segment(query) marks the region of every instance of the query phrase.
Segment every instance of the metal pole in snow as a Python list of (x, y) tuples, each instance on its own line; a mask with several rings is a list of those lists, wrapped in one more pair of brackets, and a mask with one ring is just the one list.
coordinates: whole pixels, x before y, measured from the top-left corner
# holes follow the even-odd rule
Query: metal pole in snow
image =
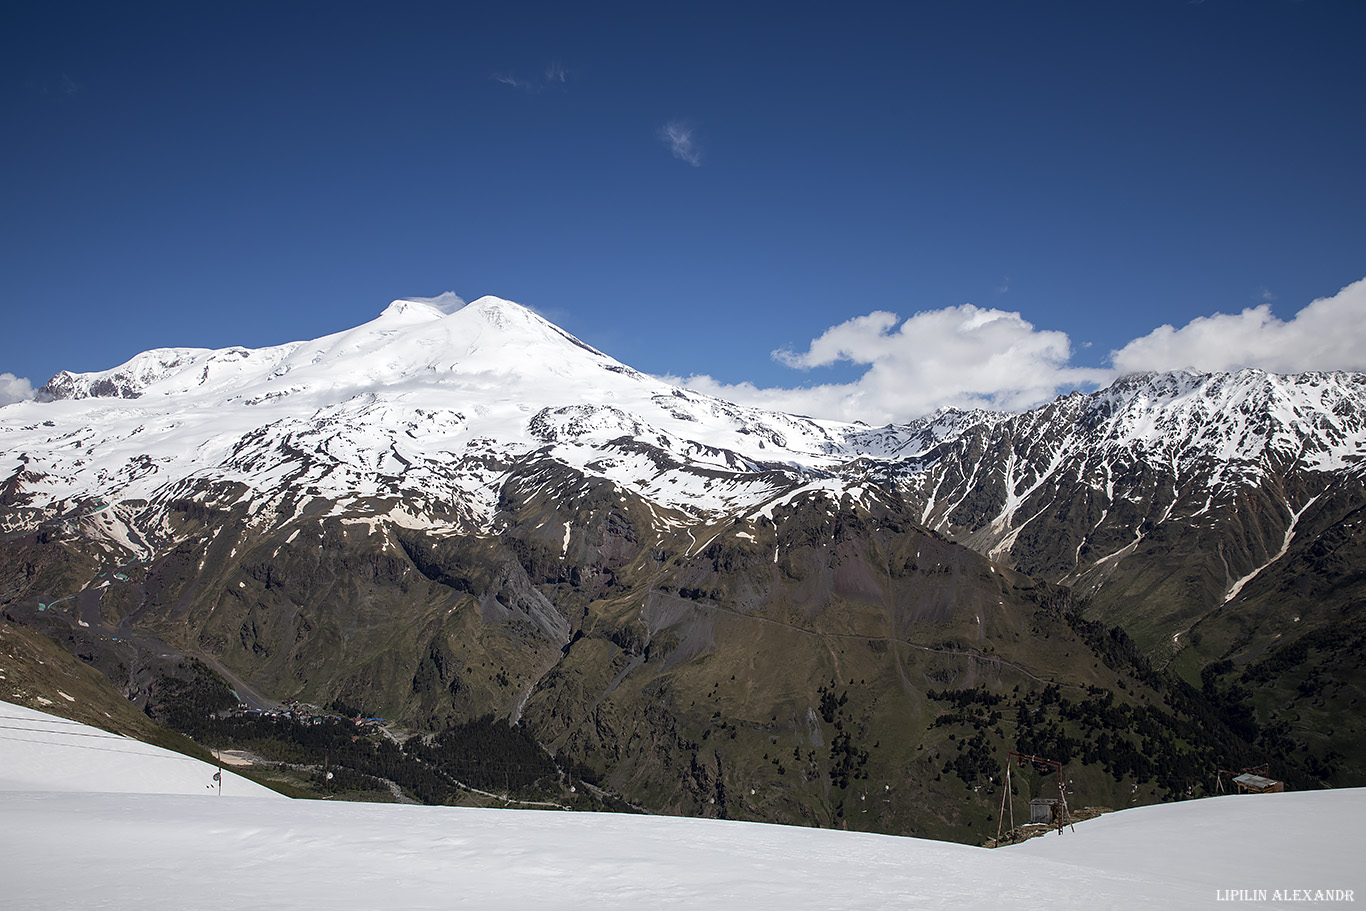
[[(1003, 790), (1002, 797), (1001, 806), (998, 812), (998, 830), (996, 840), (996, 846), (1000, 846), (1003, 825), (1005, 820), (1007, 802), (1009, 801), (1010, 776), (1010, 762), (1008, 757), (1005, 766), (1005, 786)], [(1013, 818), (1013, 806), (1011, 806), (1011, 813)], [(1013, 823), (1012, 825), (1012, 835), (1013, 833)]]

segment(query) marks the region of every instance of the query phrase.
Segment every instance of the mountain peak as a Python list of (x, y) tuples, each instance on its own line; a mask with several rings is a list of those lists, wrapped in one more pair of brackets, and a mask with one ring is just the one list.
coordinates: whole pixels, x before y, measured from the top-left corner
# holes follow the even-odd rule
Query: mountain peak
[(470, 316), (477, 317), (487, 324), (500, 329), (507, 329), (516, 326), (529, 326), (552, 325), (528, 308), (511, 301), (490, 295), (485, 295), (469, 303), (463, 308)]
[(453, 292), (448, 291), (434, 297), (410, 297), (397, 299), (391, 302), (381, 314), (381, 318), (391, 318), (401, 317), (409, 320), (438, 319), (450, 315), (467, 306), (466, 302)]
[(468, 302), (449, 290), (435, 297), (409, 297), (396, 299), (389, 304), (381, 314), (381, 318), (401, 317), (409, 320), (440, 319), (464, 311), (480, 315), (491, 321), (533, 318), (537, 321), (544, 321), (526, 306), (492, 295), (485, 295)]
[(566, 342), (597, 358), (617, 366), (615, 359), (579, 339), (524, 305), (491, 295), (485, 295), (467, 304), (459, 311), (458, 318), (472, 328), (487, 329), (501, 338), (505, 344), (552, 343), (556, 348)]
[(399, 299), (391, 302), (381, 313), (379, 318), (387, 322), (401, 321), (406, 322), (416, 322), (444, 318), (447, 314), (428, 302)]
[(574, 359), (567, 353), (580, 348), (598, 360), (611, 359), (517, 303), (489, 295), (468, 303), (450, 291), (434, 298), (412, 297), (393, 300), (377, 318), (352, 329), (317, 339), (258, 349), (235, 347), (220, 349), (156, 349), (142, 353), (113, 369), (89, 373), (61, 372), (39, 391), (39, 399), (139, 398), (152, 391), (168, 394), (217, 392), (223, 396), (246, 392), (249, 387), (279, 385), (289, 373), (288, 384), (295, 393), (304, 386), (355, 390), (358, 378), (377, 386), (420, 376), (446, 374), (458, 362), (464, 369), (508, 371), (535, 351), (534, 364), (559, 363)]

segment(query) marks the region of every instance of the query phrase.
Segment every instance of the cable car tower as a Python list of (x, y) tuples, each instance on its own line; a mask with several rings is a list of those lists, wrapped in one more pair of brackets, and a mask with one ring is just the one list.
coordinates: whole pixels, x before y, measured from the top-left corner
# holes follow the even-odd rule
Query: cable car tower
[(1070, 827), (1075, 831), (1067, 804), (1063, 774), (1063, 764), (1054, 760), (1015, 751), (1008, 751), (1005, 766), (1005, 780), (1002, 798), (1002, 804), (998, 819), (998, 828), (996, 844), (1000, 844), (1005, 817), (1009, 812), (1011, 840), (1014, 840), (1016, 830), (1011, 795), (1012, 784), (1011, 775), (1012, 766), (1017, 763), (1022, 766), (1028, 764), (1041, 774), (1046, 774), (1050, 771), (1055, 772), (1058, 791), (1058, 796), (1052, 804), (1050, 814), (1050, 823), (1056, 826), (1058, 833), (1062, 834), (1064, 827)]

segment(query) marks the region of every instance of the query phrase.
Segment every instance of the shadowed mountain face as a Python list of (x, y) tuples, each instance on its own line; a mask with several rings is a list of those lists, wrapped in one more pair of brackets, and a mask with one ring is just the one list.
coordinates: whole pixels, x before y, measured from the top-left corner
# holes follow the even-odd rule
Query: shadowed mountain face
[[(491, 712), (523, 725), (565, 766), (650, 809), (969, 838), (981, 836), (1005, 749), (1068, 755), (1093, 804), (1184, 794), (1209, 769), (1298, 750), (1295, 775), (1342, 784), (1362, 777), (1359, 726), (1359, 633), (1364, 378), (1353, 375), (1142, 375), (1020, 415), (948, 412), (880, 430), (759, 411), (677, 388), (623, 366), (515, 304), (486, 297), (454, 313), (400, 300), (368, 325), (319, 340), (257, 350), (158, 350), (102, 374), (58, 374), (38, 401), (0, 409), (0, 605), (11, 619), (51, 633), (137, 700), (162, 663), (196, 655), (251, 698), (352, 705), (432, 731)], [(1154, 674), (1139, 652), (1184, 674), (1187, 684)]]
[(1283, 559), (1312, 544), (1325, 530), (1346, 522), (1362, 501), (1363, 459), (1366, 455), (1366, 379), (1354, 374), (1310, 374), (1288, 377), (1248, 372), (1206, 376), (1187, 374), (1133, 376), (1090, 396), (1075, 394), (1026, 414), (965, 416), (960, 424), (902, 463), (889, 465), (926, 524), (1021, 570), (1072, 586), (1092, 601), (1094, 613), (1122, 621), (1151, 652), (1172, 651), (1166, 644), (1215, 610), (1259, 591)]

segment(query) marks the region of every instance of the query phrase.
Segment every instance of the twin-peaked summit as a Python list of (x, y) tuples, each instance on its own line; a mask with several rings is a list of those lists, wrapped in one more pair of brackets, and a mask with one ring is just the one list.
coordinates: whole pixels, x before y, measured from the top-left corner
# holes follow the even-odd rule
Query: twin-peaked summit
[(531, 382), (548, 374), (574, 385), (588, 385), (602, 369), (626, 368), (518, 304), (488, 296), (450, 312), (426, 300), (395, 300), (375, 319), (355, 328), (316, 339), (257, 349), (231, 347), (222, 349), (170, 348), (150, 350), (111, 370), (79, 374), (60, 372), (39, 393), (45, 401), (94, 397), (195, 396), (226, 401), (256, 393), (304, 394), (325, 400), (341, 400), (356, 390), (379, 391), (388, 386), (442, 385), (472, 374)]
[[(312, 340), (258, 349), (156, 349), (98, 374), (59, 373), (43, 389), (39, 400), (5, 410), (0, 426), (8, 456), (0, 470), (14, 484), (12, 499), (39, 510), (38, 518), (65, 514), (81, 498), (158, 501), (189, 495), (212, 480), (243, 484), (250, 500), (275, 500), (303, 487), (337, 503), (391, 496), (420, 511), (483, 527), (489, 521), (507, 465), (534, 453), (610, 479), (663, 505), (710, 513), (759, 502), (773, 490), (772, 479), (750, 483), (768, 462), (799, 470), (834, 467), (843, 459), (842, 425), (743, 407), (665, 383), (620, 363), (519, 305), (485, 296), (453, 312), (427, 301), (395, 300), (378, 318), (353, 329)], [(723, 492), (697, 471), (747, 475)], [(490, 475), (490, 455), (505, 468)]]

